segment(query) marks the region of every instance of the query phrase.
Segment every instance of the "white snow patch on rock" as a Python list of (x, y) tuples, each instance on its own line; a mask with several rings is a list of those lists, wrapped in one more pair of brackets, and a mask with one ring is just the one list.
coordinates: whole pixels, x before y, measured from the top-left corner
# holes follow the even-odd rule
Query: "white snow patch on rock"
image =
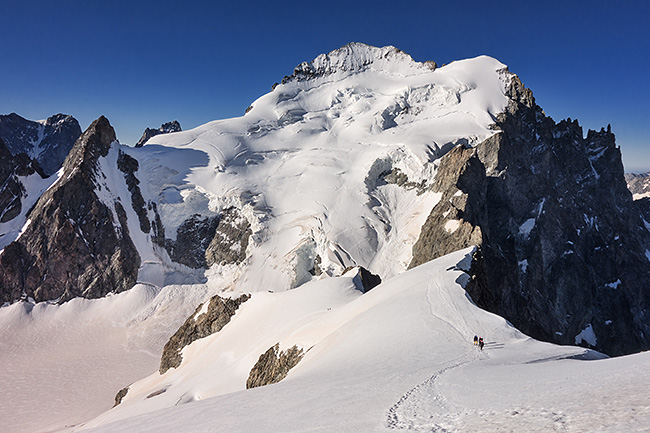
[(458, 220), (450, 220), (445, 223), (444, 229), (449, 233), (452, 233), (456, 231), (460, 226), (460, 221)]
[(578, 334), (575, 338), (575, 344), (578, 345), (583, 341), (592, 346), (596, 346), (597, 342), (597, 338), (591, 324), (588, 324), (586, 328)]
[(530, 234), (535, 225), (536, 220), (535, 218), (531, 218), (527, 220), (519, 227), (519, 233), (521, 236), (528, 237)]
[(521, 271), (525, 273), (527, 271), (528, 263), (527, 259), (525, 259), (523, 260), (518, 262), (519, 268), (520, 266)]

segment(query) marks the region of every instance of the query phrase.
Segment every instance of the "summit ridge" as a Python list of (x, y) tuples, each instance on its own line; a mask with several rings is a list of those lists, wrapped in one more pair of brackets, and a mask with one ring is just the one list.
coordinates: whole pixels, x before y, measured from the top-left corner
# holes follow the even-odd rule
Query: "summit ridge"
[(293, 75), (284, 78), (283, 83), (294, 79), (301, 81), (316, 77), (320, 77), (338, 73), (339, 74), (361, 72), (368, 68), (371, 68), (385, 72), (407, 72), (415, 73), (419, 71), (436, 69), (436, 63), (430, 61), (422, 63), (414, 61), (412, 57), (403, 51), (393, 46), (376, 47), (358, 42), (353, 42), (325, 54), (320, 55), (310, 62), (303, 62), (294, 69)]

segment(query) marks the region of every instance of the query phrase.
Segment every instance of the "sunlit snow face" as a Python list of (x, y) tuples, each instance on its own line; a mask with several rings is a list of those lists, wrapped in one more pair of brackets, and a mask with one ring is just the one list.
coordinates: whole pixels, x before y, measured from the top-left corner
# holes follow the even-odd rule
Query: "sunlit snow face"
[(396, 169), (412, 184), (426, 185), (435, 175), (436, 160), (458, 143), (473, 145), (491, 135), (492, 116), (505, 108), (503, 65), (487, 56), (455, 63), (434, 70), (399, 52), (374, 53), (353, 45), (348, 51), (315, 60), (312, 66), (318, 73), (306, 79), (291, 79), (255, 101), (245, 117), (212, 122), (196, 129), (168, 136), (156, 136), (134, 156), (142, 161), (140, 172), (147, 181), (148, 196), (156, 201), (167, 237), (174, 240), (176, 228), (192, 214), (217, 215), (223, 209), (234, 205), (250, 220), (254, 233), (249, 249), (248, 284), (279, 289), (293, 287), (312, 277), (306, 274), (318, 256), (325, 274), (336, 275), (348, 266), (362, 265), (383, 276), (394, 275), (407, 267), (418, 231), (439, 196), (423, 187), (419, 191), (385, 181), (383, 176)]

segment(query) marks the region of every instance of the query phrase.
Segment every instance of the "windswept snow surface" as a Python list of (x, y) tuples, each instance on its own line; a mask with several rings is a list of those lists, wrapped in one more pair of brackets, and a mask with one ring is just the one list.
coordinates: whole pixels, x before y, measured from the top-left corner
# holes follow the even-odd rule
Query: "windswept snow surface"
[[(650, 357), (648, 353), (612, 359), (580, 347), (565, 347), (538, 342), (518, 332), (503, 319), (474, 306), (458, 282), (464, 274), (455, 266), (472, 252), (467, 250), (440, 258), (399, 275), (363, 295), (355, 293), (348, 278), (344, 277), (309, 283), (299, 289), (281, 293), (257, 293), (239, 309), (231, 322), (219, 333), (197, 341), (184, 350), (184, 363), (162, 375), (155, 374), (134, 384), (122, 404), (90, 422), (64, 431), (115, 432), (194, 432), (217, 431), (240, 432), (386, 432), (404, 430), (424, 432), (445, 432), (646, 431), (650, 421), (650, 396), (646, 390)], [(245, 391), (245, 378), (258, 355), (279, 341), (282, 349), (295, 344), (308, 350), (303, 360), (278, 384)], [(482, 352), (471, 341), (474, 334), (485, 337), (486, 347)]]

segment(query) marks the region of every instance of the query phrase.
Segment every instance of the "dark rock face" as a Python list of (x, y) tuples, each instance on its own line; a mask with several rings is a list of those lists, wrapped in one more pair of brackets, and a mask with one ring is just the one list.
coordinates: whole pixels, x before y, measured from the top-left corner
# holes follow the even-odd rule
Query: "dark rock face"
[(351, 267), (345, 269), (343, 273), (344, 274), (351, 270), (356, 269), (358, 274), (354, 277), (354, 282), (358, 290), (365, 293), (382, 283), (381, 277), (377, 275), (372, 273), (363, 267), (359, 266), (355, 268)]
[(194, 269), (205, 268), (207, 264), (206, 259), (206, 251), (214, 235), (219, 222), (217, 217), (202, 217), (197, 214), (187, 219), (178, 227), (176, 241), (165, 239), (165, 245), (172, 260)]
[[(497, 119), (496, 126), (501, 131), (474, 148), (457, 147), (443, 158), (435, 180), (435, 189), (443, 192), (443, 198), (432, 211), (413, 250), (414, 255), (411, 267), (470, 245), (478, 245), (467, 290), (477, 304), (506, 318), (522, 331), (536, 338), (561, 344), (587, 344), (612, 356), (650, 349), (650, 290), (646, 284), (650, 269), (650, 236), (626, 186), (620, 152), (609, 129), (588, 132), (586, 140), (577, 121), (566, 120), (556, 124), (535, 104), (532, 92), (524, 87), (516, 76), (512, 76), (509, 107)], [(596, 339), (589, 338), (586, 329), (594, 332)]]
[(159, 372), (162, 374), (171, 368), (176, 368), (182, 363), (182, 357), (181, 353), (182, 349), (194, 341), (218, 332), (229, 322), (241, 304), (250, 299), (250, 295), (245, 294), (235, 299), (227, 298), (223, 298), (217, 295), (211, 298), (205, 312), (201, 313), (203, 309), (204, 305), (202, 304), (198, 307), (193, 315), (189, 317), (164, 346)]
[(214, 235), (205, 252), (206, 264), (209, 266), (216, 263), (220, 265), (241, 263), (246, 257), (246, 252), (250, 237), (252, 232), (250, 224), (246, 218), (235, 208), (228, 208), (221, 213), (218, 225), (215, 230)]
[(246, 387), (248, 389), (267, 385), (279, 382), (286, 377), (291, 368), (295, 367), (304, 356), (304, 352), (295, 345), (285, 351), (279, 351), (279, 342), (259, 357), (257, 362), (252, 369), (247, 380)]
[[(434, 181), (433, 190), (443, 192), (443, 197), (434, 208), (428, 217), (421, 231), (420, 236), (413, 248), (413, 257), (410, 267), (416, 266), (454, 251), (474, 245), (481, 245), (483, 235), (480, 224), (474, 224), (470, 222), (481, 218), (482, 213), (486, 211), (484, 199), (485, 193), (485, 174), (484, 167), (476, 155), (476, 149), (466, 149), (462, 146), (458, 146), (447, 154), (442, 160)], [(461, 178), (471, 183), (471, 187), (477, 190), (477, 194), (470, 196), (461, 190), (459, 184)], [(480, 197), (482, 201), (467, 203), (475, 197)]]
[(361, 283), (364, 289), (364, 293), (369, 291), (380, 284), (381, 284), (382, 280), (381, 280), (380, 276), (374, 274), (362, 267), (360, 267), (359, 278), (361, 279)]
[(120, 151), (117, 162), (118, 169), (124, 173), (126, 184), (131, 196), (131, 203), (133, 208), (138, 216), (141, 229), (143, 233), (149, 233), (151, 229), (151, 224), (149, 220), (144, 198), (143, 197), (139, 187), (139, 180), (136, 178), (135, 173), (138, 169), (139, 165), (135, 159)]
[(113, 210), (98, 198), (97, 191), (102, 189), (102, 175), (98, 171), (98, 158), (107, 155), (116, 134), (106, 118), (100, 116), (83, 134), (70, 152), (64, 164), (64, 173), (60, 180), (41, 196), (29, 215), (31, 222), (20, 238), (8, 245), (0, 256), (0, 302), (10, 302), (28, 296), (38, 301), (51, 300), (65, 301), (77, 297), (94, 298), (129, 289), (135, 284), (140, 261), (137, 251), (130, 238), (124, 209), (119, 202), (113, 202)]
[(0, 137), (0, 222), (4, 223), (11, 220), (20, 214), (22, 207), (22, 199), (26, 192), (18, 176), (28, 176), (37, 172), (42, 178), (46, 177), (36, 160), (30, 159), (25, 153), (20, 153), (14, 156), (5, 145)]
[(246, 256), (246, 251), (252, 230), (248, 221), (236, 208), (229, 208), (222, 211), (220, 215), (213, 217), (203, 217), (197, 214), (184, 221), (177, 230), (176, 240), (164, 239), (164, 229), (161, 236), (156, 236), (157, 241), (166, 248), (172, 260), (195, 269), (206, 268), (216, 263), (221, 265), (242, 263)]
[(81, 129), (77, 120), (71, 116), (62, 114), (57, 114), (48, 118), (44, 123), (36, 122), (25, 119), (14, 113), (7, 115), (0, 115), (0, 137), (5, 143), (10, 152), (14, 155), (24, 153), (36, 160), (46, 175), (50, 175), (58, 171), (74, 144), (81, 134)]
[(180, 123), (175, 120), (174, 121), (165, 123), (161, 125), (159, 129), (146, 128), (142, 135), (140, 139), (135, 145), (135, 147), (140, 147), (144, 146), (149, 139), (157, 135), (169, 133), (182, 131)]

